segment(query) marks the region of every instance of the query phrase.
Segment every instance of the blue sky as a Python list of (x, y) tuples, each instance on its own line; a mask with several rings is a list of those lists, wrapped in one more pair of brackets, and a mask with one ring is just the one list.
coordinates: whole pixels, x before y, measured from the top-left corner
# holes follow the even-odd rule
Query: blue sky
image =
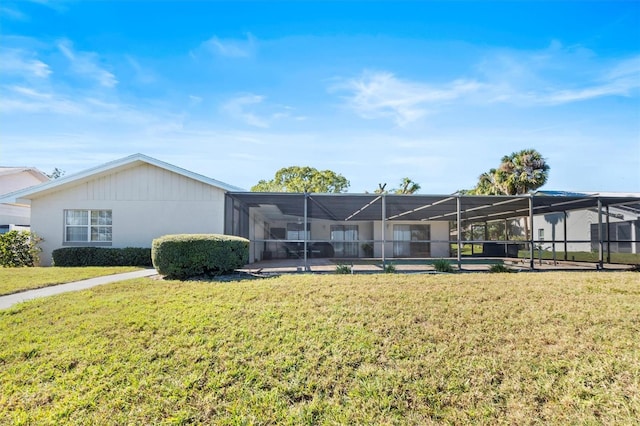
[(351, 181), (350, 192), (372, 191), (385, 182), (393, 188), (406, 176), (421, 184), (421, 193), (447, 193), (474, 186), (480, 174), (498, 165), (502, 155), (532, 147), (541, 152), (551, 167), (547, 190), (640, 192), (640, 1), (502, 2), (296, 2), (42, 1), (3, 1), (0, 5), (0, 165), (35, 166), (48, 173), (57, 166), (69, 174), (138, 152), (246, 189), (285, 166), (304, 165), (337, 171)]

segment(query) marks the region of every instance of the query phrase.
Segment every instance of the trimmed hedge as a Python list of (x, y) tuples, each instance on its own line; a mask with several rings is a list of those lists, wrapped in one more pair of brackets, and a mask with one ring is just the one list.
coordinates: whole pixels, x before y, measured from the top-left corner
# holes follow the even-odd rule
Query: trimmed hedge
[(98, 266), (135, 266), (148, 267), (152, 266), (151, 248), (111, 248), (89, 247), (67, 247), (58, 249), (52, 251), (53, 262), (54, 266), (67, 267)]
[(161, 274), (174, 279), (185, 279), (196, 276), (205, 275), (219, 275), (231, 272), (242, 267), (248, 262), (249, 252), (249, 240), (239, 237), (214, 234), (181, 234), (177, 235), (167, 235), (153, 240), (152, 249), (153, 266)]

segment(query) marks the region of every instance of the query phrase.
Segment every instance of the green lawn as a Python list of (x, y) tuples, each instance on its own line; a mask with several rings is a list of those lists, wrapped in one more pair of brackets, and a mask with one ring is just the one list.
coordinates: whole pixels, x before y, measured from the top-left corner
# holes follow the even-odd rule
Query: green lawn
[(67, 267), (51, 267), (45, 268), (41, 267), (29, 268), (4, 268), (0, 267), (0, 295), (4, 295), (26, 290), (45, 287), (58, 284), (71, 282), (101, 276), (134, 271), (140, 269), (135, 267), (85, 267), (81, 268), (77, 267), (73, 268)]
[(640, 273), (575, 273), (461, 274), (447, 275), (293, 275), (270, 279), (227, 283), (183, 282), (140, 279), (28, 302), (0, 312), (0, 424), (214, 424), (219, 425), (284, 424), (638, 424), (640, 406)]

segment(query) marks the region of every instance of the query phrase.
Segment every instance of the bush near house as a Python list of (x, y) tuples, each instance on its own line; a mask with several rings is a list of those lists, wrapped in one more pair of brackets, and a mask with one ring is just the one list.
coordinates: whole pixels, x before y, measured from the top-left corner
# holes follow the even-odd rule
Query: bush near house
[(440, 272), (451, 273), (455, 272), (451, 264), (448, 260), (444, 259), (439, 259), (435, 261), (434, 260), (433, 264), (435, 271)]
[(52, 251), (53, 265), (60, 267), (75, 267), (98, 266), (139, 266), (144, 267), (152, 265), (150, 248), (135, 248), (131, 247), (125, 248), (76, 247), (67, 247)]
[(25, 231), (19, 231), (13, 230), (0, 235), (0, 266), (5, 267), (33, 267), (39, 262), (39, 252), (42, 250), (36, 245), (42, 240), (31, 232)]
[(159, 273), (168, 277), (184, 280), (190, 277), (205, 275), (219, 275), (231, 272), (243, 266), (248, 262), (249, 254), (249, 240), (239, 237), (214, 234), (183, 234), (181, 235), (167, 235), (154, 240), (152, 246), (152, 255), (153, 265)]

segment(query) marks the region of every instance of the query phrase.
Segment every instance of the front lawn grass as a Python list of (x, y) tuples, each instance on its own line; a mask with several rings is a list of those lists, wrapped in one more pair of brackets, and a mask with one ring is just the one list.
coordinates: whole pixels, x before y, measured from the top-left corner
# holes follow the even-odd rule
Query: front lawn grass
[(4, 295), (14, 293), (21, 291), (45, 287), (102, 276), (134, 271), (140, 269), (136, 267), (34, 267), (12, 268), (4, 268), (0, 267), (0, 295)]
[(24, 303), (0, 313), (0, 424), (413, 424), (637, 424), (640, 412), (640, 275), (636, 273), (555, 273), (423, 275), (294, 275), (262, 280), (222, 283), (169, 281), (142, 279), (113, 284)]

